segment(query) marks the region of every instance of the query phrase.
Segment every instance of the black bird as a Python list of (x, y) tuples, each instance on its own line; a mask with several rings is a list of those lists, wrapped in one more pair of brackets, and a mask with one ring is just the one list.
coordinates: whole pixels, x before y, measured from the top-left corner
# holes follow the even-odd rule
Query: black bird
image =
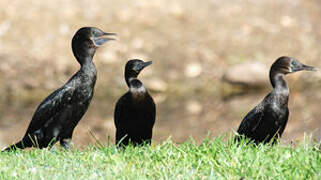
[[(288, 107), (289, 89), (286, 82), (283, 78), (286, 74), (304, 70), (313, 71), (317, 69), (313, 67), (305, 65), (301, 63), (297, 60), (293, 58), (284, 56), (277, 59), (272, 65), (270, 71), (270, 81), (272, 85), (273, 89), (263, 100), (263, 101), (259, 104), (247, 114), (241, 123), (237, 131), (239, 135), (243, 135), (256, 143), (268, 143), (273, 139), (272, 143), (274, 144), (278, 138), (280, 138), (286, 126), (288, 120), (289, 112)], [(240, 140), (240, 136), (236, 136), (236, 140)]]
[(137, 79), (137, 77), (141, 70), (152, 63), (152, 61), (146, 62), (141, 60), (135, 59), (127, 62), (125, 69), (125, 78), (129, 91), (126, 93), (117, 101), (114, 114), (114, 121), (116, 128), (116, 145), (127, 146), (131, 142), (134, 146), (141, 145), (145, 143), (149, 144), (151, 143), (153, 126), (155, 122), (156, 109), (155, 104), (152, 98), (146, 89), (141, 81)]
[(93, 96), (94, 88), (96, 80), (96, 74), (97, 74), (95, 66), (92, 60), (97, 48), (106, 42), (114, 39), (105, 36), (112, 35), (117, 35), (114, 33), (106, 33), (99, 29), (94, 27), (83, 27), (76, 32), (72, 40), (72, 47), (73, 53), (80, 66), (80, 70), (69, 79), (67, 83), (60, 88), (56, 90), (45, 99), (38, 107), (32, 118), (27, 131), (21, 141), (5, 149), (4, 151), (16, 150), (18, 148), (23, 149), (29, 147), (34, 147), (43, 148), (54, 145), (58, 140), (64, 148), (69, 149), (70, 147), (70, 143), (74, 129), (87, 110)]

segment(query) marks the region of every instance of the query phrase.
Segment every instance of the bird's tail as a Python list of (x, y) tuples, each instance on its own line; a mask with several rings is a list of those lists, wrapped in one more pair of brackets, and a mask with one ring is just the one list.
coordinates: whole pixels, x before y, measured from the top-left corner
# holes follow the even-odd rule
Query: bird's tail
[(23, 140), (18, 142), (17, 143), (10, 146), (4, 149), (2, 152), (16, 151), (18, 149), (23, 149), (29, 147), (26, 143), (25, 144)]

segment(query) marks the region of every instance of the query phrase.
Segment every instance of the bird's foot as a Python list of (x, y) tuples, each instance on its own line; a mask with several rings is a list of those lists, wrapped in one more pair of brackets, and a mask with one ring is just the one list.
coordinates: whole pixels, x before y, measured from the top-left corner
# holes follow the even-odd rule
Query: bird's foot
[(56, 153), (56, 149), (55, 146), (49, 146), (48, 148), (51, 153)]
[(60, 145), (67, 150), (70, 150), (71, 148), (71, 144), (70, 146), (71, 140), (72, 139), (64, 139), (60, 141)]

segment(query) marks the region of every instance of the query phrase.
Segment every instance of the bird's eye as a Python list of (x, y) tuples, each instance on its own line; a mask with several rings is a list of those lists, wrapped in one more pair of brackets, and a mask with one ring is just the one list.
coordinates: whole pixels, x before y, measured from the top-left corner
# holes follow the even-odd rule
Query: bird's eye
[(292, 61), (292, 65), (295, 67), (297, 64), (295, 61)]
[(95, 30), (93, 33), (94, 36), (97, 36), (98, 34)]

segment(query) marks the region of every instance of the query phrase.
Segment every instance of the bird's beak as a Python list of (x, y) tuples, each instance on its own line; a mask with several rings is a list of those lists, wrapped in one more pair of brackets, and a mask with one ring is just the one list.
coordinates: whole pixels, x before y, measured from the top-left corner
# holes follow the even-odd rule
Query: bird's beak
[(152, 64), (152, 61), (147, 61), (149, 62), (144, 62), (142, 65), (142, 69)]
[(115, 40), (117, 39), (110, 37), (105, 37), (108, 36), (117, 36), (117, 34), (115, 33), (103, 33), (102, 35), (98, 37), (94, 37), (93, 41), (95, 46), (98, 47), (102, 45), (108, 41)]
[(149, 62), (143, 62), (134, 67), (134, 69), (136, 72), (140, 72), (142, 70), (146, 67), (152, 64), (152, 61), (147, 61)]
[(301, 70), (312, 71), (318, 71), (318, 69), (312, 66), (307, 66), (309, 65), (302, 64)]

